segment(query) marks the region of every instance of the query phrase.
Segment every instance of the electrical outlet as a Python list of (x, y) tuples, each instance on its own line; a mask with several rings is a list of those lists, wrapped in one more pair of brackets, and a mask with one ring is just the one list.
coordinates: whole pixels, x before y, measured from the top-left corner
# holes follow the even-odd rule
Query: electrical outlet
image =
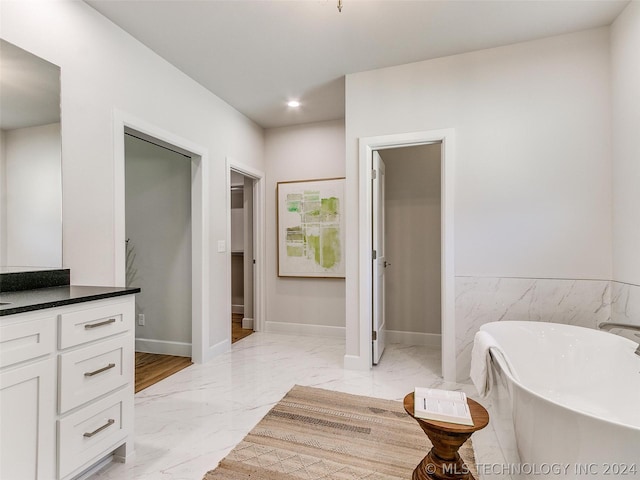
[(138, 325), (140, 326), (144, 326), (145, 324), (145, 315), (143, 314), (138, 314)]

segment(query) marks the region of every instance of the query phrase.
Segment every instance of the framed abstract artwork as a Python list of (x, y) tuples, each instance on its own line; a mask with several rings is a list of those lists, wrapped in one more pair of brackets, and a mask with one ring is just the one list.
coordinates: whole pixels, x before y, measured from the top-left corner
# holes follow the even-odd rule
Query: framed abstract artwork
[(278, 182), (277, 189), (278, 277), (345, 278), (344, 252), (345, 238), (344, 211), (344, 178), (332, 178), (298, 181)]

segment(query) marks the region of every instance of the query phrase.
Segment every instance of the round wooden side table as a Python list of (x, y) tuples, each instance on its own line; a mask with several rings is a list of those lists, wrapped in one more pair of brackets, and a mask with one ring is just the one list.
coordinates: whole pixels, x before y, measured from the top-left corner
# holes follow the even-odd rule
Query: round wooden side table
[(471, 399), (467, 399), (468, 404), (474, 425), (472, 426), (458, 424), (418, 418), (414, 417), (414, 392), (404, 396), (404, 408), (407, 413), (416, 420), (431, 442), (433, 447), (413, 472), (412, 480), (474, 480), (473, 476), (459, 455), (458, 451), (462, 444), (470, 437), (472, 433), (485, 427), (489, 422), (489, 414), (483, 406)]

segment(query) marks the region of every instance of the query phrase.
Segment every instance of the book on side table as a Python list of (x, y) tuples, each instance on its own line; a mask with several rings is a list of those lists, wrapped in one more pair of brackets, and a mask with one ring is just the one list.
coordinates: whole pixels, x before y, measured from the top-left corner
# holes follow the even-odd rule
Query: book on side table
[(465, 392), (416, 387), (414, 394), (414, 416), (418, 418), (474, 426), (468, 404)]

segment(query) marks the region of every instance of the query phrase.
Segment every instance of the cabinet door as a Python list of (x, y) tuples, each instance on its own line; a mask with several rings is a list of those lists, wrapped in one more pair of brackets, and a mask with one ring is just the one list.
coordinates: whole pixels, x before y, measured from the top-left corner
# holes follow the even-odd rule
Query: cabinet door
[(55, 358), (50, 358), (0, 373), (0, 479), (41, 480), (55, 478), (56, 445), (55, 440)]

